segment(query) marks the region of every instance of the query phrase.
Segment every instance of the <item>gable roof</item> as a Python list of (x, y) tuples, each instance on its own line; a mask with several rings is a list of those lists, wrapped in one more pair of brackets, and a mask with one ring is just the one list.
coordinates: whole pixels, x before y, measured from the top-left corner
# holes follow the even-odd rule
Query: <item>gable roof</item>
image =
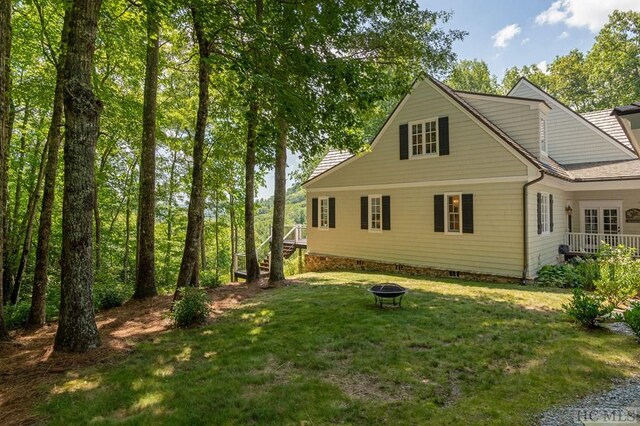
[(623, 150), (632, 154), (636, 154), (633, 147), (624, 144), (608, 133), (603, 129), (599, 127), (569, 107), (528, 79), (523, 76), (518, 81), (511, 89), (507, 95), (511, 94), (522, 82), (524, 82), (543, 95), (548, 97), (555, 104), (576, 118), (582, 123), (615, 145), (622, 148)]
[(605, 110), (595, 111), (583, 113), (581, 115), (590, 122), (601, 129), (624, 145), (633, 150), (633, 147), (624, 130), (616, 118), (612, 113), (612, 109), (607, 109)]
[(604, 180), (612, 180), (635, 179), (640, 178), (640, 159), (632, 159), (630, 160), (624, 160), (600, 162), (596, 162), (573, 164), (564, 166), (571, 174), (575, 181)]
[(307, 182), (338, 165), (343, 162), (355, 156), (356, 155), (346, 151), (334, 150), (330, 150), (323, 158), (320, 162), (312, 172)]

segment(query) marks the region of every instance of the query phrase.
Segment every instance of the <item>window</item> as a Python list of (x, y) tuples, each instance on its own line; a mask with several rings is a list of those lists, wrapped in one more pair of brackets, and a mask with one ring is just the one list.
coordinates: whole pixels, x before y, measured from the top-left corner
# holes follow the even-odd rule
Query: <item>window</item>
[(550, 233), (550, 199), (549, 194), (545, 193), (541, 193), (540, 202), (540, 210), (541, 214), (540, 218), (541, 230), (542, 233)]
[(461, 194), (447, 194), (446, 199), (446, 216), (447, 232), (452, 233), (461, 233), (461, 210), (460, 206), (461, 202)]
[(382, 198), (379, 194), (374, 196), (369, 196), (369, 231), (382, 231)]
[(541, 117), (539, 127), (540, 144), (540, 148), (541, 154), (547, 155), (548, 150), (547, 152), (548, 145), (547, 140), (546, 121), (543, 117), (542, 119)]
[(320, 199), (319, 220), (319, 228), (329, 228), (329, 197), (325, 197)]
[(410, 123), (411, 149), (411, 156), (413, 157), (437, 155), (438, 151), (438, 138), (437, 119), (429, 120)]

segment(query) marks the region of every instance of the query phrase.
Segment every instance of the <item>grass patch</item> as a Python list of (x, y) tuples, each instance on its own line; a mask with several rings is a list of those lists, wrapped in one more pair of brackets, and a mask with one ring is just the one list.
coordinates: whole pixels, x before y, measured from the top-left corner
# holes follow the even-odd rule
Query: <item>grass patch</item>
[[(473, 283), (360, 273), (309, 273), (298, 277), (307, 284), (263, 292), (206, 328), (172, 331), (143, 344), (123, 363), (78, 372), (52, 389), (40, 412), (53, 424), (81, 423), (182, 424), (192, 423), (227, 424), (426, 424), (530, 424), (532, 416), (555, 404), (564, 403), (596, 389), (609, 386), (612, 378), (629, 376), (635, 372), (640, 352), (633, 338), (600, 331), (585, 331), (572, 324), (561, 311), (570, 294), (563, 290)], [(373, 298), (364, 290), (373, 283), (395, 281), (410, 289), (401, 309), (374, 307)]]

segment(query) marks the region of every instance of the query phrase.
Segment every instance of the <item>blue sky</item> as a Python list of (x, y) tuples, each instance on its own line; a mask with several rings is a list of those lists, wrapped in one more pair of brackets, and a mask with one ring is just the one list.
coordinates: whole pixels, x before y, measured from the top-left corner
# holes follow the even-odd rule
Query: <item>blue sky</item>
[[(453, 29), (465, 30), (469, 33), (464, 40), (453, 44), (459, 59), (480, 59), (486, 61), (492, 73), (501, 79), (506, 69), (515, 66), (538, 64), (543, 68), (557, 56), (565, 54), (575, 48), (587, 52), (594, 42), (594, 37), (607, 20), (608, 15), (615, 9), (640, 11), (640, 0), (454, 0), (418, 0), (421, 6), (430, 10), (453, 11), (453, 18), (443, 27)], [(259, 189), (259, 198), (267, 198), (273, 194), (273, 172), (266, 176), (267, 186)], [(298, 159), (290, 153), (288, 164), (289, 171), (298, 166)]]

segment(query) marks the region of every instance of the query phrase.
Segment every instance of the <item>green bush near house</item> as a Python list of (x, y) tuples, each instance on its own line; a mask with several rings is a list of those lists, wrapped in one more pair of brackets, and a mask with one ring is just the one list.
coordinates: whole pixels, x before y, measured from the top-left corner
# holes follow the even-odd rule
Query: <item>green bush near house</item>
[(621, 245), (614, 247), (608, 244), (603, 244), (600, 248), (598, 254), (599, 278), (594, 281), (596, 292), (604, 298), (612, 310), (636, 295), (640, 290), (640, 262), (634, 258), (635, 252), (635, 248), (631, 248)]
[(207, 318), (210, 308), (206, 291), (199, 288), (187, 287), (180, 290), (180, 299), (174, 303), (171, 315), (174, 322), (177, 327), (186, 327), (203, 321)]
[(573, 296), (569, 303), (562, 306), (568, 314), (577, 322), (589, 328), (593, 328), (597, 326), (598, 321), (602, 320), (604, 317), (612, 312), (613, 308), (605, 304), (605, 301), (603, 297), (595, 294), (591, 294), (579, 288), (573, 290)]
[(571, 262), (577, 275), (579, 286), (586, 290), (594, 290), (595, 286), (595, 281), (599, 279), (600, 275), (599, 269), (599, 265), (596, 258), (587, 258), (575, 257)]
[(626, 311), (625, 311), (623, 316), (625, 321), (633, 331), (640, 340), (640, 303), (636, 302), (631, 304), (631, 307)]
[(566, 263), (559, 265), (546, 265), (539, 270), (536, 281), (539, 285), (547, 287), (569, 288), (573, 288), (579, 285), (581, 281), (579, 276), (573, 264)]

